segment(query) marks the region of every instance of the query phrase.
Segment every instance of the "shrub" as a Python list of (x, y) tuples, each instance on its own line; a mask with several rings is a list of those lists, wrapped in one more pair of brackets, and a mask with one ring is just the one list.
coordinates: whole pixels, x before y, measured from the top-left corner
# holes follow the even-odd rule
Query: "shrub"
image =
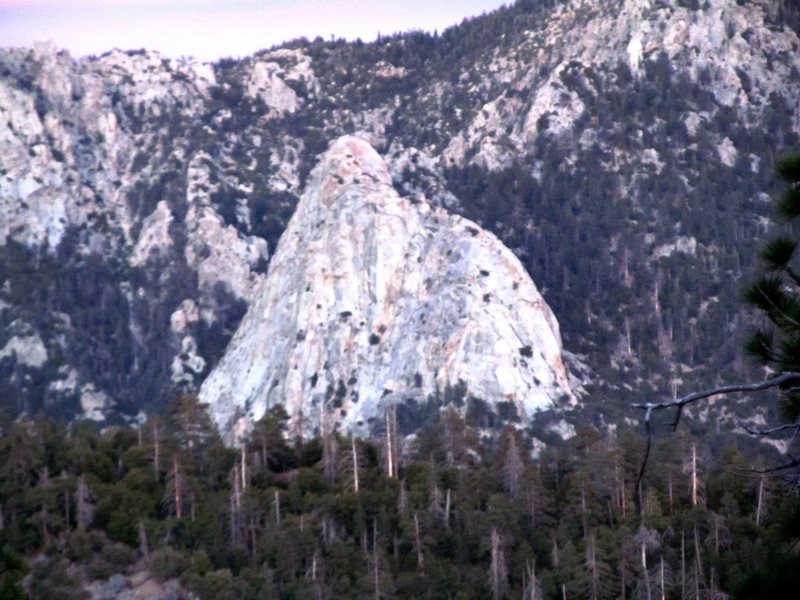
[(190, 567), (190, 563), (186, 556), (171, 547), (167, 546), (152, 553), (150, 559), (150, 570), (155, 579), (162, 582), (169, 579), (177, 577)]

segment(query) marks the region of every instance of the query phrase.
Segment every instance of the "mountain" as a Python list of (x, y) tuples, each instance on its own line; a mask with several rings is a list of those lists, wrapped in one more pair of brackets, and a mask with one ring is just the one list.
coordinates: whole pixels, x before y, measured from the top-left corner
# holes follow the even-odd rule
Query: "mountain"
[(392, 181), (400, 196), (454, 212), (492, 233), (518, 257), (558, 319), (565, 349), (586, 388), (585, 408), (595, 420), (618, 421), (627, 402), (750, 375), (740, 349), (750, 319), (738, 301), (743, 278), (754, 271), (757, 248), (768, 233), (768, 196), (773, 190), (772, 164), (779, 153), (800, 145), (800, 46), (797, 9), (788, 3), (760, 0), (569, 0), (561, 2), (520, 2), (432, 36), (418, 32), (382, 38), (373, 43), (299, 40), (241, 59), (208, 64), (144, 51), (118, 52), (77, 60), (50, 47), (0, 50), (0, 393), (5, 409), (120, 421), (157, 408), (176, 391), (196, 391), (222, 356), (242, 317), (259, 296), (278, 241), (309, 183), (309, 173), (331, 140), (356, 132), (386, 158)]
[(460, 387), (474, 397), (488, 400), (496, 413), (527, 422), (535, 411), (573, 398), (561, 357), (561, 342), (556, 319), (516, 257), (492, 235), (467, 220), (430, 207), (426, 201), (401, 198), (393, 187), (388, 168), (367, 142), (348, 135), (333, 142), (309, 177), (307, 187), (276, 249), (262, 290), (241, 323), (222, 358), (200, 389), (200, 399), (208, 404), (221, 431), (231, 433), (246, 429), (273, 405), (284, 404), (301, 430), (319, 431), (330, 413), (344, 429), (369, 434), (373, 421), (382, 422), (381, 402), (415, 402)]

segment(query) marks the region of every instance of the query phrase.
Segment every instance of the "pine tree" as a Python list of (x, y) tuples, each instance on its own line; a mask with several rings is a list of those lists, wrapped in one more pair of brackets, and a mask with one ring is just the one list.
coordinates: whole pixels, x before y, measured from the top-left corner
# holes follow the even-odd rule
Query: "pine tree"
[[(759, 363), (778, 373), (800, 372), (800, 274), (797, 263), (799, 241), (793, 228), (800, 220), (800, 152), (785, 156), (777, 162), (776, 172), (785, 185), (784, 192), (774, 200), (778, 222), (784, 225), (786, 232), (766, 243), (761, 253), (765, 273), (746, 290), (744, 299), (766, 316), (767, 324), (756, 330), (746, 345), (747, 352)], [(788, 381), (780, 386), (782, 394), (780, 407), (783, 419), (797, 430), (800, 413), (800, 378)]]
[(207, 411), (208, 405), (200, 402), (196, 395), (187, 394), (179, 397), (168, 406), (168, 423), (170, 434), (170, 440), (180, 451), (186, 462), (199, 463), (209, 445), (218, 435), (216, 430)]
[(282, 405), (277, 404), (268, 410), (254, 425), (249, 440), (248, 448), (257, 456), (256, 465), (261, 472), (266, 472), (272, 469), (277, 470), (290, 460), (291, 452), (286, 441), (289, 417)]
[(520, 491), (522, 475), (525, 467), (518, 447), (515, 434), (511, 429), (507, 429), (504, 436), (506, 445), (502, 466), (503, 484), (508, 496), (512, 499), (517, 498)]

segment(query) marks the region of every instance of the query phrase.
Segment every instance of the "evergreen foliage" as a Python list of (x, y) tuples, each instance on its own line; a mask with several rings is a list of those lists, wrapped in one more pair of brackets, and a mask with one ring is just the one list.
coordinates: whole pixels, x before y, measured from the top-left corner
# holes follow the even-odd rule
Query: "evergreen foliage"
[[(776, 172), (785, 185), (784, 191), (775, 199), (775, 213), (783, 231), (781, 235), (767, 242), (761, 253), (765, 273), (745, 290), (745, 300), (759, 310), (766, 319), (766, 324), (755, 331), (747, 342), (746, 350), (759, 363), (778, 373), (785, 371), (800, 371), (800, 277), (796, 271), (797, 225), (800, 214), (800, 152), (782, 157), (776, 164)], [(796, 423), (800, 415), (800, 389), (794, 382), (783, 386), (781, 409), (783, 418), (790, 424)]]
[[(799, 536), (797, 500), (783, 495), (779, 480), (746, 473), (755, 455), (747, 440), (736, 440), (719, 451), (686, 434), (655, 449), (658, 466), (645, 481), (643, 514), (636, 515), (631, 498), (643, 441), (629, 430), (603, 435), (587, 425), (572, 440), (552, 444), (537, 456), (531, 455), (531, 437), (508, 426), (499, 435), (485, 438), (453, 408), (403, 444), (397, 476), (389, 478), (382, 451), (373, 441), (337, 438), (332, 472), (320, 438), (287, 440), (287, 414), (276, 407), (257, 423), (244, 450), (224, 447), (196, 398), (183, 396), (170, 404), (165, 420), (154, 417), (138, 427), (113, 427), (101, 433), (82, 423), (60, 424), (44, 418), (2, 423), (0, 506), (0, 586), (4, 598), (80, 598), (86, 582), (147, 569), (157, 581), (175, 579), (200, 598), (519, 598), (582, 598), (657, 597), (694, 597), (694, 588), (741, 598), (761, 597), (781, 583), (779, 598), (800, 591), (793, 578), (800, 561), (790, 549)], [(177, 456), (182, 468), (181, 514), (176, 511), (174, 464)], [(358, 470), (358, 492), (353, 488), (353, 469)], [(698, 480), (696, 499), (691, 481)]]

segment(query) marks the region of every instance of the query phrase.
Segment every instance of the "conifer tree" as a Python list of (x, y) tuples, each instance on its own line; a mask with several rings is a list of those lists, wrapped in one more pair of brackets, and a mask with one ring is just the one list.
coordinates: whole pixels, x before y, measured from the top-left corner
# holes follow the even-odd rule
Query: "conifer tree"
[(503, 484), (508, 496), (513, 499), (516, 499), (520, 491), (522, 475), (525, 467), (518, 447), (516, 437), (513, 431), (509, 429), (505, 431), (504, 440), (506, 444), (502, 466)]
[(258, 470), (266, 472), (272, 468), (276, 469), (284, 464), (289, 459), (291, 452), (286, 441), (289, 417), (283, 405), (277, 404), (271, 408), (255, 423), (249, 439), (249, 447), (256, 454)]

